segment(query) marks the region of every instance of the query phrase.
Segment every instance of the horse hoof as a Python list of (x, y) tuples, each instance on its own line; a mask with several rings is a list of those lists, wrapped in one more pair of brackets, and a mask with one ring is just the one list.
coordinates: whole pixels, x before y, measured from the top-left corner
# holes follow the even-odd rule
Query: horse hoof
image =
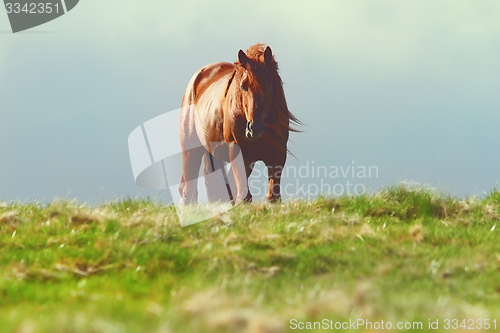
[(252, 196), (249, 192), (247, 195), (243, 200), (244, 203), (251, 203), (252, 201)]
[(237, 203), (251, 203), (252, 201), (252, 196), (248, 191), (248, 193), (245, 197), (245, 198), (237, 200)]
[(280, 203), (281, 201), (281, 195), (276, 196), (268, 197), (267, 200), (269, 203)]

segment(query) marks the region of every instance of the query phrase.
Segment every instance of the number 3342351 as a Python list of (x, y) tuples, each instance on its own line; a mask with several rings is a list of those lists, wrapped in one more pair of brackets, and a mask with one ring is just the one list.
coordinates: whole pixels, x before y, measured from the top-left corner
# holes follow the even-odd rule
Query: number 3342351
[(40, 14), (47, 13), (45, 14), (55, 13), (59, 13), (59, 3), (26, 3), (23, 5), (19, 3), (4, 3), (8, 14), (14, 13), (16, 14), (20, 13), (33, 14)]

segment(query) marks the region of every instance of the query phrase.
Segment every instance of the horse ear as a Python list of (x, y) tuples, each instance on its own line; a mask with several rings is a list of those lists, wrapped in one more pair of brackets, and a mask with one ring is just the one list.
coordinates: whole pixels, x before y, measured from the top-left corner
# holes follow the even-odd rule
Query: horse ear
[(271, 48), (268, 46), (267, 46), (264, 53), (264, 58), (266, 65), (267, 65), (271, 64), (273, 57)]
[(244, 65), (249, 62), (247, 61), (249, 60), (245, 53), (240, 49), (238, 53), (238, 57), (239, 61), (242, 65)]

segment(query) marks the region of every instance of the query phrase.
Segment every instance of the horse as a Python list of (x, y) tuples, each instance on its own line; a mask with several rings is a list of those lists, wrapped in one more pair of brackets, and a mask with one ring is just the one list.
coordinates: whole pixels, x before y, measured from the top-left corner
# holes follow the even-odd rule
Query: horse
[[(268, 191), (265, 199), (270, 202), (281, 201), (280, 179), (286, 160), (288, 151), (287, 146), (290, 131), (299, 132), (291, 124), (301, 125), (300, 121), (289, 111), (285, 97), (282, 80), (278, 72), (278, 65), (270, 47), (262, 44), (252, 45), (246, 52), (239, 49), (237, 61), (233, 63), (219, 62), (210, 64), (197, 71), (190, 80), (182, 100), (179, 130), (182, 160), (182, 173), (179, 191), (183, 204), (197, 203), (197, 179), (202, 160), (204, 164), (205, 180), (210, 201), (222, 200), (223, 196), (211, 192), (207, 175), (216, 170), (223, 170), (224, 181), (232, 203), (251, 202), (252, 196), (248, 188), (248, 179), (257, 161), (264, 161), (268, 171)], [(231, 169), (228, 174), (224, 166), (224, 162), (230, 162)], [(241, 154), (242, 160), (237, 158)]]

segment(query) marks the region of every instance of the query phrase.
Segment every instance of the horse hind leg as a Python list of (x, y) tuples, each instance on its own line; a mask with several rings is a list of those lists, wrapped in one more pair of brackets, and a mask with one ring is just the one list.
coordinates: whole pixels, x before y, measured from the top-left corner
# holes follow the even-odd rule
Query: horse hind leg
[(226, 171), (224, 165), (224, 161), (217, 157), (210, 154), (207, 151), (203, 157), (204, 166), (205, 184), (208, 198), (209, 202), (228, 202), (233, 201), (232, 193), (229, 185)]

